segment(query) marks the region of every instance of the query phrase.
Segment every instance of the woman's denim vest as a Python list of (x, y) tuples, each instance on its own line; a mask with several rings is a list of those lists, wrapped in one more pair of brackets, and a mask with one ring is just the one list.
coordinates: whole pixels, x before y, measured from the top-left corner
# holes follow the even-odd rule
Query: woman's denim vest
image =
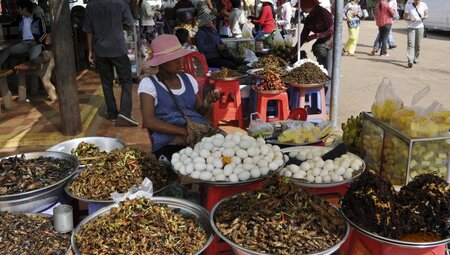
[[(153, 75), (148, 78), (150, 78), (155, 87), (157, 94), (158, 102), (155, 108), (155, 116), (161, 120), (174, 125), (184, 127), (186, 124), (185, 120), (176, 106), (169, 92), (165, 89), (165, 85), (158, 82)], [(206, 122), (202, 116), (195, 110), (196, 96), (193, 87), (189, 78), (185, 73), (181, 73), (179, 76), (184, 84), (185, 90), (183, 94), (179, 95), (174, 95), (178, 102), (183, 113), (191, 120), (198, 123), (206, 124)], [(175, 135), (157, 132), (150, 133), (152, 144), (152, 151), (154, 152), (167, 145), (175, 138)]]

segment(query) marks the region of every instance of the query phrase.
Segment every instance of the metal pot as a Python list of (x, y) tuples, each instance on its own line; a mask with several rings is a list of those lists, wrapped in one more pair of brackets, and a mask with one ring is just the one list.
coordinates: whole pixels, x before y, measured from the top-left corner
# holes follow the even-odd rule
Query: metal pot
[(75, 156), (59, 152), (34, 152), (32, 153), (19, 154), (2, 158), (0, 160), (12, 157), (19, 157), (23, 155), (27, 159), (32, 159), (40, 157), (50, 157), (68, 160), (72, 165), (72, 171), (68, 176), (53, 184), (42, 188), (17, 194), (5, 195), (0, 196), (0, 211), (21, 212), (37, 212), (42, 210), (57, 202), (63, 190), (65, 183), (75, 174), (79, 164)]
[[(192, 255), (198, 255), (202, 253), (209, 245), (213, 241), (214, 234), (209, 221), (209, 212), (204, 208), (196, 204), (183, 200), (174, 198), (166, 197), (154, 197), (150, 198), (154, 203), (168, 206), (171, 209), (185, 215), (193, 216), (198, 222), (200, 226), (204, 229), (208, 239), (204, 246), (200, 250)], [(105, 207), (88, 216), (73, 230), (71, 238), (71, 246), (73, 250), (75, 255), (80, 255), (81, 253), (76, 243), (75, 234), (78, 233), (83, 225), (95, 219), (104, 214), (106, 214), (113, 208), (118, 206), (118, 204), (114, 204), (107, 207)]]
[[(100, 151), (110, 152), (115, 149), (120, 149), (126, 146), (122, 141), (116, 138), (104, 137), (81, 137), (83, 138), (78, 138), (66, 141), (55, 145), (47, 149), (46, 151), (52, 151), (63, 152), (71, 155), (72, 150), (76, 148), (80, 142), (84, 142), (88, 143), (93, 144), (99, 147)], [(80, 168), (84, 168), (84, 165), (80, 165)]]
[[(218, 202), (212, 209), (210, 215), (210, 223), (214, 231), (219, 237), (230, 245), (235, 255), (270, 255), (272, 254), (263, 253), (247, 249), (235, 243), (231, 240), (224, 236), (217, 228), (215, 224), (215, 213), (219, 205), (225, 201), (230, 199), (239, 194), (236, 194), (225, 198)], [(350, 230), (348, 223), (346, 223), (346, 231), (344, 237), (338, 243), (331, 247), (323, 251), (317, 253), (305, 254), (306, 255), (330, 255), (339, 249), (349, 236)], [(339, 210), (336, 208), (335, 206), (335, 210)]]

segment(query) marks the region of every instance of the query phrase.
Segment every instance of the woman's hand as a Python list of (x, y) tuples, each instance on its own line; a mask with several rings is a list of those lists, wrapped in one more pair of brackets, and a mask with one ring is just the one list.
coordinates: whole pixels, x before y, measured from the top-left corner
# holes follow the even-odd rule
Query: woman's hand
[(208, 93), (205, 97), (203, 104), (203, 106), (209, 108), (214, 102), (218, 101), (221, 97), (221, 91), (218, 89), (216, 89)]

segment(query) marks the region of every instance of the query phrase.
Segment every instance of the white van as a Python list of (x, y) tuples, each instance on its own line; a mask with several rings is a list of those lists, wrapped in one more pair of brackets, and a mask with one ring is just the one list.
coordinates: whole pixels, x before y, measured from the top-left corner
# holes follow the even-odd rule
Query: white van
[(426, 30), (439, 30), (450, 31), (450, 0), (425, 0), (424, 3), (426, 3), (429, 9), (428, 11), (429, 17), (424, 22)]

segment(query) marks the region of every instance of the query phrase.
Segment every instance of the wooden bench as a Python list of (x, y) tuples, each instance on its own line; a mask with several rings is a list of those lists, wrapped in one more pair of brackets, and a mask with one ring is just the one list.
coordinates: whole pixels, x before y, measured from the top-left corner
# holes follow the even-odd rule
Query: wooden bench
[[(13, 73), (13, 71), (9, 69), (3, 69), (1, 70), (0, 71), (0, 91), (3, 103), (6, 110), (12, 110), (13, 108), (12, 95), (10, 90), (9, 89), (7, 81), (7, 77)], [(1, 105), (0, 107), (0, 114), (1, 112)]]
[[(18, 78), (18, 93), (19, 97), (18, 100), (20, 104), (26, 101), (26, 95), (27, 91), (26, 84), (26, 76), (35, 75), (40, 78), (47, 93), (52, 104), (58, 100), (55, 88), (50, 79), (55, 66), (54, 57), (50, 51), (44, 51), (41, 56), (39, 60), (35, 63), (31, 65), (25, 64), (21, 64), (14, 67), (17, 72)], [(38, 81), (35, 79), (31, 79), (31, 94), (37, 93), (38, 88)]]

